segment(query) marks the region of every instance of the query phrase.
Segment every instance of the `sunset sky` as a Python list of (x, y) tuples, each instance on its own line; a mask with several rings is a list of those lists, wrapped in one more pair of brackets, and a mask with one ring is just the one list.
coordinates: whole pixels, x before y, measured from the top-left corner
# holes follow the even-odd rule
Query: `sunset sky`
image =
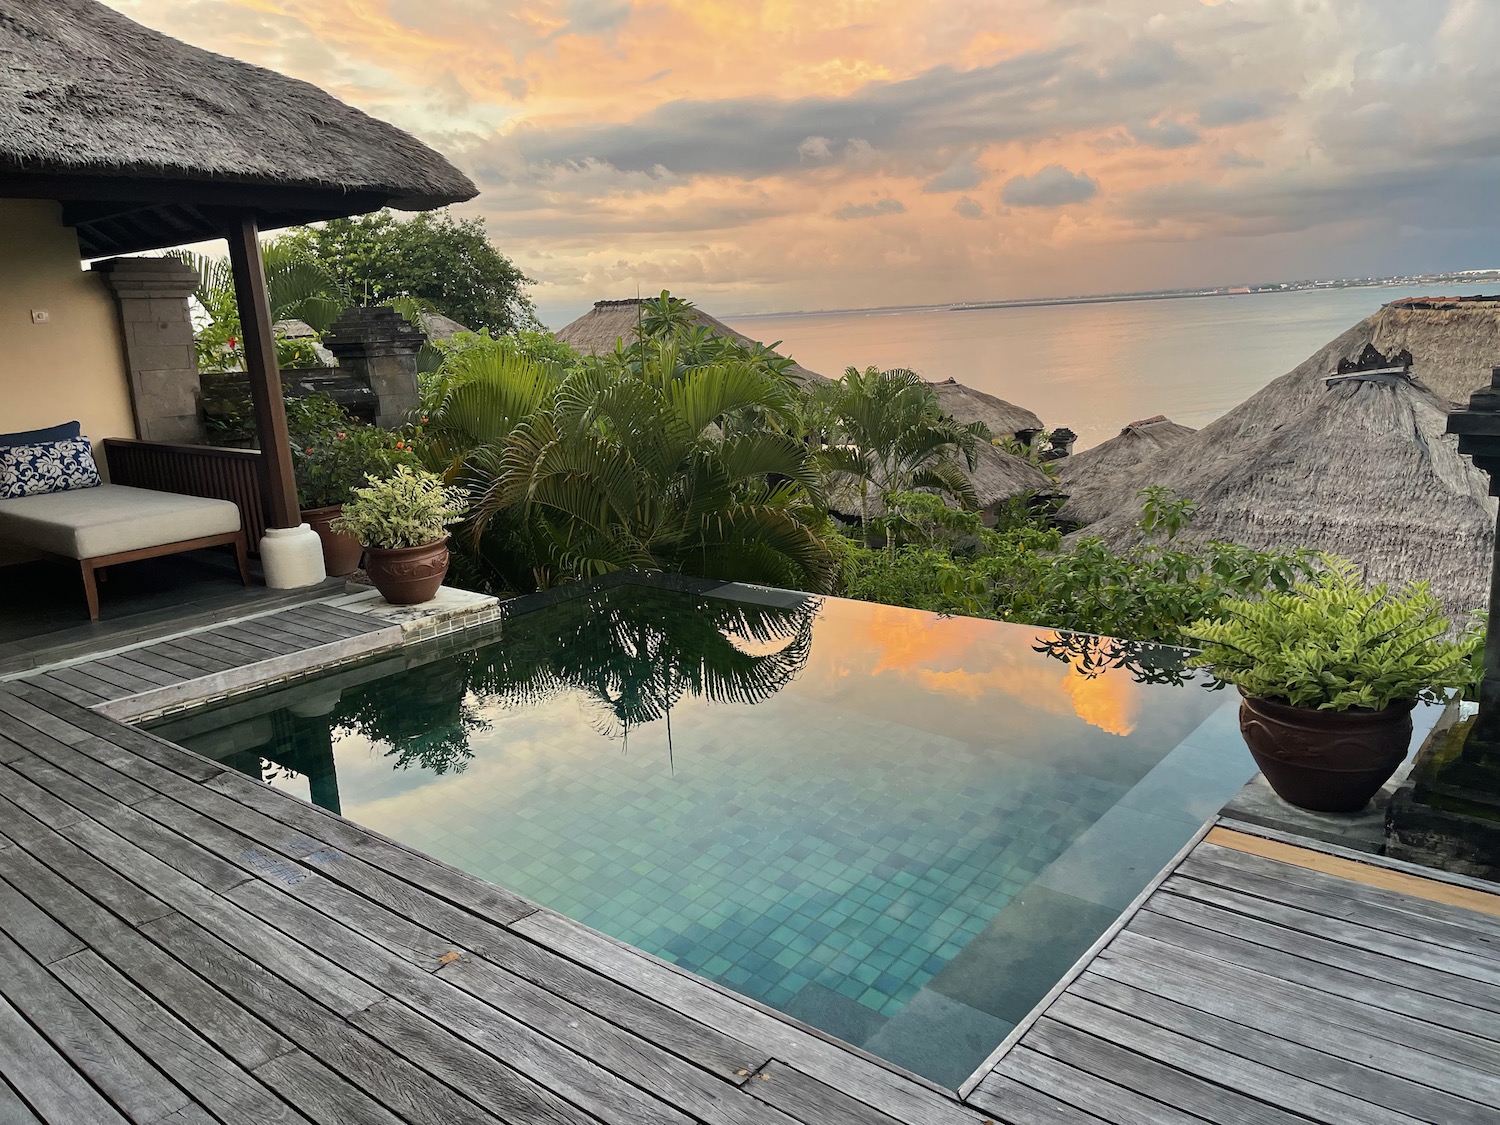
[(460, 212), (485, 216), (493, 241), (538, 281), (533, 296), (554, 328), (596, 300), (670, 288), (721, 313), (854, 307), (1500, 265), (1500, 112), (1500, 4), (1479, 0), (611, 0), (108, 0), (128, 16), (190, 42), (305, 79), (424, 138), (469, 172), (483, 192)]

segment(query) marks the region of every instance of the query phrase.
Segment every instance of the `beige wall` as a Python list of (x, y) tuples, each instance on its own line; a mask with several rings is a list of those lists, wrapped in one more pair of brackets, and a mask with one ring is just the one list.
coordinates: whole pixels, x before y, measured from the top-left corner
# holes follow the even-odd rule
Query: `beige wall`
[[(0, 432), (39, 428), (78, 418), (84, 434), (93, 440), (136, 436), (116, 308), (100, 277), (81, 269), (76, 235), (61, 223), (61, 205), (52, 201), (0, 199)], [(33, 309), (47, 310), (47, 323), (33, 323)]]

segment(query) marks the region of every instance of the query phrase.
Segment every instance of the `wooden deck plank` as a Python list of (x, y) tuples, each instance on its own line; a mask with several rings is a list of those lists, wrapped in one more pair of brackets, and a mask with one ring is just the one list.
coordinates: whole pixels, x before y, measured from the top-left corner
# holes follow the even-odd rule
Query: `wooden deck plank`
[[(1114, 1125), (1200, 1125), (1204, 1121), (1266, 1125), (1254, 1118), (1211, 1116), (1222, 1111), (1225, 1101), (1189, 1082), (1175, 1070), (1142, 1061), (1110, 1043), (1088, 1043), (1089, 1037), (1079, 1035), (1077, 1043), (1068, 1043), (1069, 1028), (1061, 1037), (1044, 1027), (1039, 1033), (1037, 1043), (1021, 1046), (1002, 1059), (992, 1073), (1040, 1092)], [(1209, 1116), (1198, 1116), (1178, 1107), (1178, 1099), (1205, 1109)], [(1124, 1079), (1124, 1084), (1110, 1081), (1106, 1075), (1113, 1073)], [(1069, 1064), (1068, 1058), (1084, 1063), (1082, 1067)]]
[(990, 1072), (971, 1095), (969, 1101), (1005, 1125), (1093, 1125), (1104, 1120), (998, 1072)]
[(1147, 903), (1149, 911), (1318, 962), (1476, 1007), (1500, 1015), (1500, 986), (1339, 942), (1289, 926), (1276, 924), (1250, 915), (1217, 908), (1201, 900), (1199, 896), (1184, 896), (1175, 892), (1176, 884)]
[(351, 635), (359, 635), (389, 627), (390, 621), (361, 613), (357, 613), (322, 603), (310, 603), (305, 605), (296, 607), (295, 612), (299, 619), (310, 619), (324, 622), (330, 626), (349, 630)]
[(75, 667), (52, 668), (36, 678), (50, 686), (51, 690), (83, 704), (89, 706), (121, 697), (124, 693), (119, 687), (96, 678), (86, 675)]
[(182, 682), (183, 676), (168, 673), (133, 658), (133, 653), (125, 652), (104, 657), (100, 657), (88, 662), (90, 666), (109, 669), (131, 677), (138, 682), (149, 686), (138, 690), (149, 690)]
[(299, 624), (278, 615), (271, 618), (246, 620), (235, 624), (239, 634), (250, 639), (255, 643), (283, 647), (287, 653), (320, 647), (344, 638), (330, 630), (320, 630)]
[(182, 1089), (224, 1121), (306, 1122), (304, 1117), (203, 1037), (185, 1020), (171, 1013), (92, 951), (86, 950), (54, 965), (52, 971), (123, 1037), (143, 1051)]
[[(96, 659), (72, 664), (64, 668), (54, 669), (55, 674), (69, 673), (108, 685), (116, 695), (134, 694), (144, 690), (151, 690), (158, 686), (132, 674), (116, 670), (100, 660)], [(90, 687), (87, 682), (74, 679), (72, 682), (89, 690), (97, 690)]]
[(1500, 1052), (1494, 1044), (1497, 1020), (1485, 1011), (1248, 942), (1148, 912), (1135, 919), (1120, 940), (1120, 950), (1159, 961), (1175, 957), (1206, 972), (1221, 964), (1252, 975), (1242, 980), (1246, 987), (1265, 987), (1319, 1009), (1326, 1017), (1360, 1021), (1369, 1027), (1370, 1033), (1397, 1041), (1421, 1042), (1427, 1050), (1460, 1061), (1489, 1057), (1500, 1074)]
[(132, 1043), (123, 1038), (59, 980), (10, 939), (0, 935), (0, 994), (19, 1012), (25, 1014), (31, 1024), (124, 1115), (136, 1122), (152, 1122), (189, 1103), (189, 1097), (160, 1073)]
[(146, 645), (129, 650), (127, 654), (133, 661), (175, 677), (177, 682), (195, 679), (221, 669), (224, 665), (214, 668), (207, 667), (202, 663), (185, 659), (188, 654), (183, 650), (174, 650), (164, 643)]
[[(1358, 925), (1443, 949), (1459, 951), (1490, 961), (1494, 971), (1500, 972), (1500, 936), (1468, 925), (1457, 925), (1426, 915), (1331, 893), (1303, 885), (1276, 868), (1288, 869), (1290, 865), (1277, 865), (1263, 871), (1246, 869), (1263, 862), (1251, 856), (1236, 856), (1237, 863), (1229, 865), (1195, 856), (1182, 863), (1177, 875), (1267, 900), (1279, 906), (1300, 910), (1324, 918), (1330, 927)], [(1305, 869), (1290, 868), (1292, 876), (1300, 876)], [(1486, 924), (1492, 920), (1480, 915)]]
[[(1094, 974), (1085, 973), (1069, 994), (1191, 1037), (1210, 1046), (1252, 1058), (1287, 1073), (1422, 1120), (1464, 1125), (1485, 1125), (1495, 1120), (1494, 1096), (1500, 1093), (1500, 1084), (1457, 1066), (1434, 1066), (1442, 1062), (1403, 1048), (1376, 1048), (1356, 1032), (1318, 1021), (1309, 1013), (1274, 1012), (1280, 1019), (1265, 1018), (1269, 1008), (1242, 997), (1231, 1010), (1238, 1020), (1192, 1005), (1203, 1000), (1202, 990), (1178, 989), (1170, 974), (1160, 974), (1142, 989)], [(1485, 1097), (1486, 1103), (1448, 1095), (1444, 1084), (1455, 1080), (1462, 1088)], [(1191, 1002), (1182, 1004), (1164, 995), (1173, 990)]]
[(61, 1055), (6, 1000), (0, 999), (0, 1072), (30, 1106), (46, 1121), (95, 1125), (124, 1125), (126, 1119)]
[(161, 658), (192, 670), (191, 679), (238, 667), (241, 661), (223, 654), (210, 655), (179, 642), (188, 638), (174, 639), (145, 645), (140, 651), (154, 658)]

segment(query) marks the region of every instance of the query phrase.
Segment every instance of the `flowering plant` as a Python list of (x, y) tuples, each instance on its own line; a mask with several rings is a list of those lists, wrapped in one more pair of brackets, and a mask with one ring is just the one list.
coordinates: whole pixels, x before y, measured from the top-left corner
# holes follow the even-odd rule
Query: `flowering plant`
[(299, 505), (305, 510), (347, 503), (356, 488), (371, 477), (388, 477), (398, 466), (415, 464), (416, 459), (409, 443), (390, 432), (371, 425), (348, 422), (341, 427), (321, 427), (310, 433), (297, 435), (304, 442), (293, 446)]
[(366, 547), (390, 549), (424, 546), (444, 539), (447, 526), (464, 517), (468, 505), (465, 489), (444, 485), (441, 476), (400, 464), (391, 475), (383, 479), (372, 474), (367, 479), (366, 487), (355, 489), (353, 498), (346, 503), (341, 516), (332, 521), (333, 530), (353, 535)]

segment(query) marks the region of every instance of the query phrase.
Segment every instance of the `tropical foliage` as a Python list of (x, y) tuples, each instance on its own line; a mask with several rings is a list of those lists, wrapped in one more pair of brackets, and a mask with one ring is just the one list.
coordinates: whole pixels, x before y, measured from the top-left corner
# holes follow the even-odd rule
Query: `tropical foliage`
[(866, 531), (866, 544), (872, 542), (872, 499), (917, 489), (931, 489), (948, 494), (968, 509), (977, 506), (974, 488), (963, 468), (974, 469), (976, 444), (991, 437), (983, 423), (959, 424), (940, 410), (935, 391), (913, 371), (899, 369), (887, 371), (849, 367), (839, 383), (818, 393), (826, 403), (827, 444), (816, 456), (818, 468), (829, 477), (834, 488), (849, 488), (857, 498), (857, 512)]
[[(324, 332), (349, 302), (334, 275), (319, 262), (306, 256), (286, 239), (263, 244), (262, 254), (272, 321), (302, 320), (316, 332)], [(194, 295), (205, 319), (195, 335), (196, 356), (200, 372), (242, 371), (244, 364), (243, 334), (229, 260), (182, 252), (175, 255), (196, 269), (200, 280)], [(284, 368), (315, 366), (319, 362), (311, 340), (290, 338), (277, 333), (278, 365)]]
[(471, 328), (489, 328), (500, 334), (539, 327), (533, 306), (525, 290), (532, 280), (488, 241), (483, 218), (457, 220), (445, 210), (400, 219), (389, 211), (332, 220), (320, 226), (293, 228), (275, 243), (301, 259), (317, 263), (335, 279), (340, 290), (361, 305), (386, 304), (400, 298), (414, 298), (422, 307), (439, 312)]
[(462, 489), (445, 485), (441, 476), (400, 464), (388, 477), (368, 476), (366, 486), (354, 490), (352, 498), (344, 504), (342, 515), (331, 523), (334, 530), (354, 535), (365, 547), (392, 549), (426, 546), (443, 538), (448, 527), (464, 516), (467, 498)]
[(395, 433), (373, 426), (356, 423), (344, 419), (332, 425), (318, 428), (293, 445), (293, 460), (300, 507), (307, 509), (343, 504), (372, 476), (382, 478), (391, 474), (399, 464), (413, 465), (416, 458), (408, 443)]
[(682, 365), (675, 338), (646, 341), (628, 360), (619, 355), (579, 366), (558, 384), (543, 408), (475, 450), (468, 459), (476, 478), (474, 534), (480, 536), (497, 520), (515, 531), (529, 547), (538, 586), (630, 568), (673, 571), (815, 590), (828, 590), (835, 567), (822, 533), (826, 524), (818, 478), (803, 444), (777, 427), (789, 408), (792, 391), (786, 380), (749, 359), (722, 360), (700, 366)]
[(1456, 642), (1447, 638), (1450, 623), (1424, 581), (1393, 592), (1385, 583), (1367, 589), (1351, 562), (1325, 556), (1323, 570), (1283, 591), (1272, 591), (1259, 598), (1228, 598), (1210, 616), (1193, 623), (1183, 634), (1203, 650), (1190, 664), (1209, 669), (1218, 682), (1236, 685), (1248, 695), (1321, 710), (1383, 709), (1402, 701), (1440, 702), (1470, 682), (1481, 635), (1472, 631)]
[(1091, 537), (1066, 546), (1059, 531), (1036, 519), (1018, 521), (1003, 529), (985, 530), (972, 512), (938, 515), (929, 497), (892, 496), (891, 513), (882, 525), (893, 529), (895, 545), (879, 551), (852, 544), (844, 550), (844, 587), (849, 596), (930, 610), (1021, 622), (1053, 628), (1141, 640), (1181, 643), (1181, 628), (1215, 609), (1225, 598), (1286, 589), (1311, 574), (1316, 558), (1306, 551), (1262, 552), (1241, 545), (1213, 542), (1192, 550), (1175, 545), (1175, 536), (1192, 516), (1192, 504), (1158, 488), (1143, 492), (1142, 545), (1117, 553)]

